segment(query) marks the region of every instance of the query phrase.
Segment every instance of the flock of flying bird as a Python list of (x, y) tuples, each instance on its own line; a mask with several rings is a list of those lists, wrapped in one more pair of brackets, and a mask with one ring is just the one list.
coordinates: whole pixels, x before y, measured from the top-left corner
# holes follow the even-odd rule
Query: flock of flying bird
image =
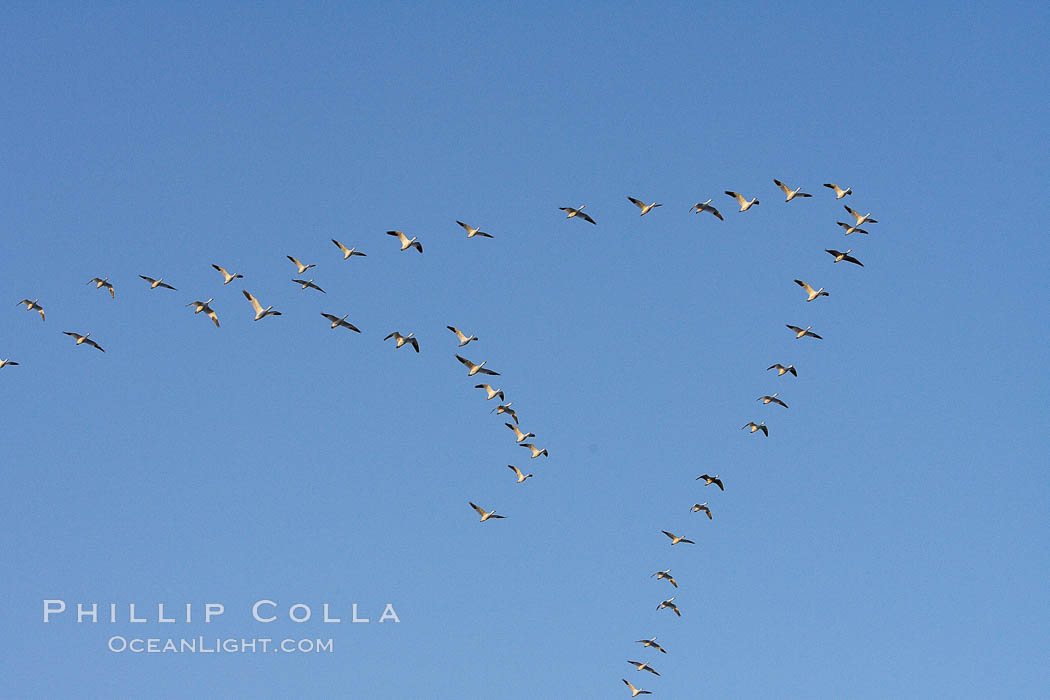
[[(847, 236), (855, 233), (868, 234), (861, 225), (878, 223), (869, 213), (861, 214), (845, 204), (844, 209), (856, 220), (853, 224), (837, 222)], [(816, 289), (805, 281), (796, 278), (794, 282), (806, 292), (806, 302), (811, 302), (830, 294), (822, 286)], [(785, 202), (813, 196), (797, 188), (791, 188), (775, 178), (774, 183), (785, 195)], [(735, 199), (739, 205), (739, 212), (744, 212), (761, 203), (757, 197), (748, 198), (739, 193), (727, 190), (725, 194)], [(862, 267), (863, 263), (851, 255), (852, 249), (844, 251), (825, 249), (826, 253), (832, 255), (834, 264), (843, 261)], [(723, 221), (723, 214), (711, 205), (713, 198), (693, 205), (689, 212), (700, 213), (706, 212)], [(785, 324), (797, 340), (808, 337), (820, 340), (821, 336), (811, 330), (812, 326), (804, 328), (791, 324)], [(568, 218), (579, 218), (594, 224), (595, 220), (581, 207), (562, 207)], [(787, 374), (797, 377), (798, 373), (793, 364), (773, 363), (766, 370), (776, 370), (778, 377)], [(656, 202), (648, 203), (629, 196), (629, 201), (640, 209), (640, 217), (663, 205)], [(650, 574), (658, 581), (664, 580), (677, 590), (679, 584), (669, 568)], [(751, 433), (762, 432), (767, 438), (770, 432), (764, 420), (757, 423), (752, 420), (740, 428)], [(779, 397), (779, 391), (755, 399), (765, 405), (774, 405), (787, 408), (787, 403)], [(675, 601), (676, 595), (659, 602), (657, 610), (669, 610), (679, 617), (683, 615)], [(704, 481), (704, 486), (716, 485), (724, 493), (724, 484), (718, 474), (712, 475), (705, 473), (695, 479)], [(688, 510), (692, 513), (703, 513), (710, 521), (714, 518), (707, 501), (693, 504)], [(661, 530), (672, 545), (696, 543), (692, 540), (667, 530)], [(661, 675), (648, 661), (627, 660), (636, 670)], [(646, 649), (653, 649), (665, 654), (667, 650), (652, 638), (635, 640)], [(623, 677), (623, 682), (631, 692), (631, 697), (651, 695), (652, 691), (639, 688)], [(851, 188), (844, 189), (833, 183), (823, 185), (834, 191), (836, 199), (840, 200), (853, 193)]]
[[(537, 436), (519, 429), (519, 419), (512, 402), (506, 402), (504, 391), (484, 382), (474, 386), (484, 391), (486, 400), (499, 399), (499, 404), (489, 412), (508, 416), (513, 422), (504, 423), (514, 434), (516, 445), (530, 450), (530, 458), (549, 457), (548, 450), (526, 440)], [(302, 289), (326, 293), (312, 278), (305, 279), (307, 271), (317, 266), (288, 255), (299, 276), (291, 280)], [(835, 222), (849, 235), (856, 233), (867, 234), (861, 225), (878, 223), (869, 214), (862, 214), (845, 205), (845, 209), (855, 220), (853, 224)], [(242, 292), (254, 312), (253, 322), (283, 314), (271, 305), (264, 308), (259, 300), (245, 288)], [(467, 369), (468, 378), (477, 375), (500, 376), (498, 372), (486, 367), (487, 361), (476, 363), (459, 354), (454, 356)], [(410, 345), (418, 354), (421, 347), (413, 332), (404, 335), (396, 329), (384, 337), (384, 341), (393, 339), (395, 350)], [(190, 301), (186, 306), (193, 307), (194, 314), (204, 313), (217, 327), (221, 327), (218, 315), (211, 305), (215, 298)], [(321, 312), (332, 330), (343, 328), (356, 333), (362, 332), (347, 320), (348, 316)], [(423, 247), (416, 237), (408, 238), (402, 231), (386, 231), (388, 235), (397, 237), (402, 252), (412, 248), (422, 255)], [(794, 279), (806, 294), (806, 303), (830, 294), (822, 287), (815, 289), (806, 281)], [(104, 352), (104, 348), (87, 333), (62, 331), (75, 340), (76, 345), (87, 345)], [(824, 249), (834, 258), (833, 263), (846, 262), (863, 267), (862, 263), (847, 250)], [(757, 197), (747, 198), (739, 193), (727, 190), (725, 194), (735, 199), (742, 213), (760, 203)], [(693, 205), (689, 211), (698, 214), (706, 212), (723, 221), (724, 215), (707, 200)], [(785, 202), (813, 196), (797, 188), (792, 189), (779, 180), (774, 182), (785, 193)], [(481, 523), (506, 516), (468, 501), (469, 506), (479, 515)], [(108, 277), (94, 277), (89, 282), (115, 299), (115, 287)], [(456, 336), (460, 349), (479, 339), (449, 324), (446, 328)], [(593, 224), (597, 222), (580, 207), (561, 207), (567, 218), (578, 218)], [(177, 291), (175, 287), (161, 279), (139, 274), (151, 290), (162, 289)], [(823, 339), (810, 328), (786, 324), (796, 339), (808, 338)], [(633, 197), (627, 198), (645, 216), (663, 204), (655, 202), (647, 203)], [(345, 260), (367, 255), (332, 238)], [(211, 264), (222, 276), (224, 286), (243, 278), (242, 274), (230, 272), (220, 265)], [(669, 568), (649, 575), (658, 581), (665, 580), (677, 590), (679, 584)], [(793, 364), (774, 363), (767, 370), (776, 370), (778, 377), (788, 374), (799, 376)], [(764, 405), (774, 405), (787, 408), (787, 403), (775, 392), (757, 398)], [(762, 432), (767, 438), (770, 432), (764, 420), (757, 423), (753, 420), (741, 427), (751, 433)], [(492, 239), (492, 235), (461, 221), (455, 222), (467, 232), (468, 239), (477, 236)], [(45, 319), (45, 311), (37, 299), (25, 299), (17, 302)], [(724, 492), (724, 485), (719, 475), (702, 474), (697, 479)], [(668, 609), (680, 618), (682, 613), (675, 601), (675, 595), (660, 602), (656, 610)], [(672, 545), (696, 543), (692, 540), (666, 530), (661, 530)], [(710, 521), (714, 518), (707, 501), (691, 505), (690, 512), (705, 514)], [(636, 670), (661, 675), (647, 661), (627, 660)], [(644, 647), (666, 654), (666, 650), (653, 638), (636, 640)], [(851, 194), (853, 190), (829, 183), (824, 186), (834, 191), (837, 200)], [(509, 463), (519, 485), (534, 476)], [(637, 687), (626, 679), (622, 679), (634, 697), (653, 693)], [(10, 359), (0, 359), (0, 368), (20, 364)]]

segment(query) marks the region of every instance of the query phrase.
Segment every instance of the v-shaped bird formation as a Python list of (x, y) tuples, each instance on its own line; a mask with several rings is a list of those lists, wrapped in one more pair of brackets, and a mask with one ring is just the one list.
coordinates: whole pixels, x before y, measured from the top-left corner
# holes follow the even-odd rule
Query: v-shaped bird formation
[[(528, 450), (530, 459), (550, 456), (547, 449), (527, 440), (538, 437), (535, 433), (521, 430), (518, 412), (506, 398), (504, 390), (482, 382), (472, 387), (484, 390), (486, 402), (498, 397), (500, 403), (488, 412), (499, 416), (504, 414), (512, 420), (503, 424), (514, 434), (514, 444)], [(291, 255), (285, 255), (300, 276), (291, 280), (304, 292), (310, 290), (327, 295), (326, 291), (312, 278), (305, 278), (306, 271), (319, 267), (313, 263), (308, 264)], [(670, 540), (669, 550), (693, 549), (702, 551), (702, 545), (678, 532), (697, 530), (695, 515), (689, 525), (675, 532), (655, 527)], [(861, 226), (879, 223), (868, 213), (863, 214), (847, 205), (843, 207), (854, 223), (834, 222), (844, 229), (847, 236), (855, 233), (868, 234)], [(247, 289), (241, 289), (242, 294), (251, 306), (253, 323), (283, 314), (272, 305), (265, 306)], [(453, 351), (454, 358), (466, 368), (468, 378), (479, 374), (496, 377), (502, 374), (489, 368), (487, 359), (477, 362)], [(395, 350), (410, 345), (416, 354), (421, 352), (421, 344), (414, 331), (404, 334), (398, 329), (384, 336), (383, 341), (393, 340)], [(213, 305), (215, 297), (208, 297), (206, 301), (194, 300), (184, 305), (193, 308), (194, 314), (205, 314), (218, 329), (222, 327)], [(363, 332), (348, 320), (349, 313), (339, 314), (320, 311), (332, 331), (343, 328), (358, 334)], [(481, 523), (508, 518), (487, 503), (484, 507), (471, 500), (465, 499), (470, 508), (478, 515)], [(385, 234), (398, 238), (400, 253), (412, 248), (422, 255), (423, 247), (417, 238), (396, 230), (387, 230)], [(775, 178), (773, 183), (784, 193), (786, 202), (814, 198), (812, 194), (803, 192), (801, 186), (792, 187)], [(725, 195), (734, 199), (739, 206), (738, 213), (743, 213), (760, 204), (757, 195), (747, 196), (732, 190), (725, 190)], [(805, 302), (811, 302), (831, 295), (823, 286), (815, 287), (805, 280), (793, 279), (806, 294)], [(479, 336), (469, 333), (454, 325), (445, 325), (446, 329), (455, 335), (457, 350), (479, 341)], [(813, 331), (813, 326), (784, 323), (796, 340), (810, 339), (823, 340), (822, 336)], [(86, 345), (106, 353), (101, 344), (91, 337), (92, 332), (62, 331), (74, 340), (76, 346)], [(653, 215), (658, 218), (663, 215), (655, 211), (664, 205), (627, 196), (628, 201), (641, 212), (639, 216)], [(847, 262), (857, 267), (864, 266), (853, 254), (853, 248), (842, 251), (826, 247), (825, 252), (833, 257), (833, 263)], [(692, 205), (689, 211), (696, 214), (707, 213), (724, 222), (724, 215), (712, 205), (713, 197)], [(158, 289), (178, 291), (176, 287), (159, 277), (138, 274), (147, 285), (145, 294)], [(576, 218), (597, 226), (596, 220), (584, 210), (585, 204), (577, 207), (565, 206), (560, 208), (569, 219)], [(349, 247), (332, 237), (342, 262), (367, 255), (354, 247)], [(751, 435), (760, 432), (765, 439), (771, 435), (765, 421), (752, 419), (739, 428)], [(29, 311), (38, 313), (41, 322), (46, 322), (45, 312), (39, 298), (27, 297), (16, 303)], [(656, 611), (668, 610), (675, 615), (670, 619), (683, 618), (683, 613), (676, 601), (677, 594), (656, 605)], [(788, 405), (777, 391), (757, 397), (762, 407), (771, 405), (787, 409)], [(94, 284), (96, 290), (104, 290), (115, 301), (115, 288), (109, 277), (94, 277), (87, 284)], [(211, 262), (210, 266), (222, 275), (222, 287), (243, 278), (243, 274), (230, 272), (224, 267)], [(726, 489), (720, 476), (705, 473), (695, 479), (704, 482), (701, 487), (716, 486), (720, 495)], [(765, 371), (776, 370), (778, 378), (790, 373), (796, 379), (799, 375), (794, 365), (777, 362), (767, 367)], [(668, 568), (649, 575), (657, 581), (665, 581), (677, 591), (679, 587), (679, 581)], [(467, 232), (467, 238), (496, 238), (491, 234), (456, 219), (456, 224)], [(687, 509), (690, 514), (702, 513), (710, 521), (714, 520), (708, 501), (693, 504)], [(512, 464), (507, 464), (519, 486), (535, 476)], [(851, 187), (844, 188), (832, 183), (824, 183), (824, 187), (834, 191), (836, 201), (854, 194)], [(668, 650), (656, 642), (656, 636), (637, 640), (646, 649), (668, 654)], [(628, 660), (639, 671), (646, 671), (655, 676), (661, 676), (646, 660)], [(653, 694), (653, 691), (639, 689), (626, 679), (622, 679), (633, 696)], [(0, 360), (0, 368), (19, 366), (20, 362), (7, 358)], [(478, 358), (472, 347), (466, 351), (474, 358)], [(681, 544), (698, 545), (692, 548), (676, 547)], [(683, 581), (683, 591), (689, 590), (687, 581)], [(679, 512), (680, 516), (686, 510), (683, 506)], [(98, 361), (108, 361), (96, 356)]]

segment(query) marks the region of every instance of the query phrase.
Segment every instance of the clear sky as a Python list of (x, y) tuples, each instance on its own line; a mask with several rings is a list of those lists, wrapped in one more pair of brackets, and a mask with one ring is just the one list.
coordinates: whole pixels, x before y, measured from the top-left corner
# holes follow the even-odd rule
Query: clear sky
[[(1050, 556), (1047, 520), (1047, 254), (1048, 12), (1045, 4), (831, 3), (782, 4), (426, 4), (268, 3), (7, 3), (0, 11), (0, 172), (0, 356), (21, 363), (0, 369), (3, 693), (12, 697), (629, 698), (623, 677), (661, 697), (1034, 697), (1047, 692)], [(110, 651), (111, 638), (332, 638), (331, 653), (139, 653)], [(500, 371), (492, 380), (551, 457), (529, 460), (454, 353)], [(328, 293), (299, 289), (288, 254), (317, 265), (306, 274)], [(846, 239), (844, 203), (879, 220)], [(284, 313), (255, 323), (242, 288)], [(190, 622), (157, 622), (157, 603), (194, 612)], [(99, 623), (75, 622), (75, 603), (102, 603)], [(381, 340), (394, 329), (419, 338), (421, 353)], [(330, 329), (320, 313), (345, 314), (363, 333)], [(425, 252), (401, 251), (389, 228), (419, 237)], [(185, 305), (212, 297), (221, 329)], [(761, 204), (741, 214), (724, 189), (759, 197)], [(558, 207), (583, 204), (598, 224), (566, 219)], [(814, 194), (786, 204), (773, 177)], [(865, 267), (833, 262), (823, 249), (851, 249)], [(254, 621), (251, 606), (272, 599), (278, 621)], [(811, 326), (824, 340), (794, 340), (786, 324)], [(796, 277), (831, 292), (808, 305)], [(286, 617), (294, 604), (310, 605), (313, 619), (297, 625)], [(687, 210), (711, 197), (726, 221)], [(480, 524), (468, 500), (508, 516)], [(480, 336), (461, 351), (446, 324)], [(626, 196), (665, 204), (642, 218)], [(368, 254), (344, 262), (331, 237)], [(137, 275), (162, 277), (178, 290), (150, 289)], [(97, 275), (115, 284), (115, 299), (86, 282)], [(775, 361), (797, 366), (798, 378), (765, 371)], [(61, 332), (91, 333), (104, 355)], [(225, 287), (213, 262), (245, 275)], [(43, 623), (44, 599), (70, 607)], [(751, 420), (767, 422), (769, 438), (739, 429)], [(204, 604), (223, 603), (226, 612), (205, 625)], [(14, 302), (39, 298), (47, 321)], [(494, 235), (468, 239), (457, 218)], [(636, 671), (626, 660), (649, 661), (661, 676)], [(662, 529), (697, 541), (672, 548)], [(679, 588), (648, 575), (670, 567)], [(656, 635), (667, 655), (634, 643)], [(655, 607), (673, 594), (683, 616)], [(694, 479), (720, 473), (725, 492)], [(508, 463), (536, 475), (519, 486)], [(755, 402), (776, 391), (790, 408)], [(854, 189), (837, 202), (826, 181)], [(343, 623), (320, 622), (324, 602)], [(130, 602), (150, 621), (127, 622)], [(707, 500), (714, 520), (688, 509)], [(378, 620), (389, 602), (401, 622)]]

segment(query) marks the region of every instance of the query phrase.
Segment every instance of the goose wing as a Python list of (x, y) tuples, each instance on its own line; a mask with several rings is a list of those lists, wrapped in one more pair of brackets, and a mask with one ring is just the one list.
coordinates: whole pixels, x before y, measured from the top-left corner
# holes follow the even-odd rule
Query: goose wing
[(794, 279), (795, 283), (803, 287), (808, 294), (811, 295), (815, 294), (815, 290), (811, 286), (805, 282), (797, 279)]
[(243, 295), (245, 296), (250, 303), (257, 314), (261, 313), (263, 309), (257, 299), (250, 293), (246, 290), (242, 290)]

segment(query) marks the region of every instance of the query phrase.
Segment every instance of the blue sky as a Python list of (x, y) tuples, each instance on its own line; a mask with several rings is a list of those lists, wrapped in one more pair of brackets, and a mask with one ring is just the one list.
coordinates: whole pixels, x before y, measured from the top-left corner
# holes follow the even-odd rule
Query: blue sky
[[(970, 10), (939, 3), (919, 14), (906, 3), (772, 6), (577, 4), (475, 6), (111, 5), (93, 8), (59, 3), (3, 7), (0, 237), (0, 354), (22, 364), (0, 369), (3, 483), (4, 691), (18, 697), (629, 697), (623, 677), (661, 697), (1032, 697), (1045, 691), (1050, 561), (1046, 521), (1047, 250), (1037, 203), (1046, 201), (1046, 7), (1022, 2)], [(332, 638), (332, 654), (133, 654), (107, 651), (110, 637)], [(69, 612), (43, 624), (43, 599), (149, 607), (194, 605), (194, 623), (76, 623)], [(550, 458), (529, 459), (454, 356), (457, 351), (502, 373), (495, 380)], [(878, 219), (867, 236), (842, 236), (843, 202)], [(299, 290), (288, 254), (318, 266), (308, 273), (328, 294)], [(254, 324), (242, 288), (284, 313)], [(256, 600), (277, 601), (280, 622), (255, 623), (249, 610)], [(785, 204), (772, 178), (803, 187), (815, 197)], [(420, 354), (381, 341), (392, 330), (416, 333)], [(418, 236), (426, 252), (399, 252), (389, 228)], [(320, 313), (346, 314), (363, 334), (330, 330)], [(823, 248), (852, 249), (865, 267), (834, 264)], [(221, 329), (184, 305), (212, 297)], [(760, 197), (760, 206), (739, 214), (725, 189)], [(76, 346), (61, 331), (90, 332), (107, 352)], [(807, 304), (795, 278), (829, 289), (831, 296)], [(298, 625), (283, 617), (294, 603), (310, 605), (316, 618)], [(566, 219), (557, 207), (583, 204), (598, 224)], [(811, 325), (825, 340), (794, 340), (783, 324)], [(711, 196), (726, 221), (686, 211)], [(508, 516), (481, 525), (468, 500)], [(642, 219), (626, 196), (665, 203)], [(331, 237), (368, 253), (344, 263)], [(461, 351), (446, 324), (481, 337)], [(163, 277), (179, 291), (150, 290), (138, 275)], [(220, 620), (199, 622), (205, 602), (225, 604)], [(96, 275), (114, 282), (116, 299), (85, 283)], [(797, 366), (798, 379), (764, 371), (774, 361)], [(704, 472), (722, 475), (725, 493), (694, 480)], [(467, 240), (457, 218), (496, 236)], [(852, 186), (854, 194), (837, 202), (823, 182)], [(769, 438), (738, 430), (749, 421), (767, 421)], [(670, 652), (665, 656), (633, 642), (654, 635)], [(212, 262), (245, 275), (225, 287)], [(14, 304), (39, 297), (47, 321)], [(652, 662), (660, 678), (628, 667), (628, 658)], [(664, 528), (698, 542), (670, 548)], [(674, 594), (683, 617), (654, 608)], [(776, 390), (790, 409), (755, 402)], [(323, 602), (345, 622), (318, 623)], [(680, 588), (648, 575), (670, 567)], [(518, 486), (507, 463), (536, 475)], [(347, 623), (353, 602), (372, 623)], [(708, 500), (714, 520), (687, 510)], [(401, 622), (377, 622), (389, 602)]]

